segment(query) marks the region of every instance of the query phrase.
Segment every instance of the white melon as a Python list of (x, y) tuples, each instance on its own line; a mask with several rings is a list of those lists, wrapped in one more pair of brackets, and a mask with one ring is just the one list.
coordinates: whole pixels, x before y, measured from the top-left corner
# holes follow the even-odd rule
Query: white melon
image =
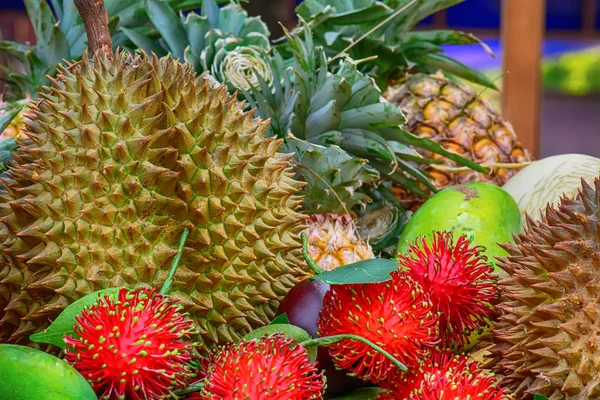
[(521, 212), (521, 223), (523, 228), (526, 222), (525, 213), (536, 220), (549, 203), (556, 205), (563, 194), (572, 197), (576, 196), (581, 185), (581, 178), (585, 179), (588, 183), (593, 184), (595, 178), (600, 177), (600, 159), (595, 157), (581, 154), (563, 154), (534, 161), (511, 178), (503, 187), (516, 201)]

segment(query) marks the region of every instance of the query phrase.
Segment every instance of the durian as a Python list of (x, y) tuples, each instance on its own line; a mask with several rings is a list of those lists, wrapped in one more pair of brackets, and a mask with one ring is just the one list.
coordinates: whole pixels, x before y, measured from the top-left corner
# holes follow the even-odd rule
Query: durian
[(502, 246), (510, 253), (497, 265), (509, 274), (499, 282), (504, 293), (502, 302), (497, 307), (500, 314), (493, 331), (495, 363), (494, 370), (504, 377), (502, 383), (514, 391), (521, 399), (532, 399), (535, 394), (543, 394), (551, 400), (600, 400), (600, 180), (596, 179), (593, 188), (582, 179), (583, 185), (575, 199), (563, 197), (559, 206), (548, 206), (540, 221), (529, 218), (525, 232), (515, 237), (515, 243)]
[(256, 118), (221, 85), (216, 87), (209, 75), (196, 76), (191, 64), (182, 64), (170, 58), (117, 52), (84, 57), (81, 61), (61, 67), (57, 76), (41, 94), (42, 100), (31, 109), (32, 115), (3, 184), (0, 202), (0, 342), (27, 343), (29, 335), (48, 326), (66, 306), (89, 293), (106, 287), (160, 287), (165, 279), (184, 227), (190, 230), (171, 292), (192, 316), (206, 345), (231, 341), (271, 320), (280, 300), (294, 284), (310, 275), (301, 255), (300, 233), (306, 228), (304, 216), (297, 212), (302, 202), (300, 182), (294, 180), (290, 162), (292, 156), (278, 153), (282, 140), (263, 136), (269, 124)]

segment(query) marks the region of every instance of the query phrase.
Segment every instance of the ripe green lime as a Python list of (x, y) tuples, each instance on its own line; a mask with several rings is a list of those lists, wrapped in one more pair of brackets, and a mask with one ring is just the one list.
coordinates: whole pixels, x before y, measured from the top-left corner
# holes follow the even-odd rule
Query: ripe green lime
[(90, 385), (81, 374), (63, 360), (44, 352), (29, 347), (7, 344), (0, 344), (0, 399), (24, 400), (98, 400)]

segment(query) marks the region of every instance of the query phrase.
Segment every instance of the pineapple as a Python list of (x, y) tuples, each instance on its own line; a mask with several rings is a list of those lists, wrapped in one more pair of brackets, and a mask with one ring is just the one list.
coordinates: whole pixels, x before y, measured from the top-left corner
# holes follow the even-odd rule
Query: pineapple
[[(383, 99), (374, 81), (358, 71), (355, 63), (349, 59), (343, 59), (335, 73), (328, 72), (324, 52), (313, 44), (309, 27), (304, 25), (304, 39), (286, 33), (293, 60), (286, 62), (276, 49), (270, 61), (275, 78), (272, 93), (265, 81), (248, 92), (244, 90), (244, 96), (261, 117), (272, 119), (267, 135), (286, 138), (286, 150), (294, 153), (296, 178), (307, 183), (304, 191), (303, 212), (310, 215), (307, 233), (309, 240), (309, 252), (321, 268), (327, 269), (374, 257), (374, 253), (366, 238), (359, 237), (355, 212), (364, 209), (371, 200), (370, 192), (378, 192), (382, 171), (407, 187), (417, 187), (417, 182), (423, 177), (417, 169), (411, 168), (396, 156), (406, 141), (414, 137), (401, 129), (404, 117), (400, 109)], [(436, 151), (435, 143), (414, 138), (416, 143)]]
[(310, 217), (307, 222), (308, 223), (307, 234), (309, 242), (309, 254), (323, 270), (329, 271), (338, 267), (363, 260), (375, 258), (372, 247), (358, 235), (355, 219), (349, 214), (315, 214)]
[[(403, 1), (352, 0), (332, 3), (327, 0), (305, 0), (297, 9), (298, 14), (310, 23), (314, 30), (315, 42), (324, 47), (329, 57), (334, 57), (343, 50), (356, 59), (372, 58), (361, 64), (362, 70), (374, 78), (383, 91), (386, 99), (400, 106), (407, 118), (406, 129), (420, 138), (427, 138), (439, 144), (446, 150), (478, 163), (522, 163), (531, 161), (531, 155), (520, 144), (510, 124), (502, 119), (490, 104), (466, 86), (455, 83), (458, 78), (494, 89), (495, 85), (484, 75), (443, 54), (440, 45), (480, 44), (488, 51), (487, 46), (471, 34), (450, 30), (412, 31), (416, 24), (432, 14), (462, 1), (458, 0), (419, 0), (414, 3)], [(413, 165), (428, 176), (431, 185), (420, 182), (420, 191), (404, 187), (398, 182), (393, 182), (393, 190), (405, 207), (415, 211), (426, 198), (423, 194), (429, 189), (437, 190), (458, 183), (476, 180), (489, 182), (501, 185), (517, 172), (518, 168), (494, 168), (488, 171), (441, 172), (433, 163), (415, 159)], [(452, 167), (458, 166), (449, 156), (442, 157), (428, 150), (411, 146), (421, 157)], [(378, 25), (382, 25), (361, 41), (356, 40)], [(386, 17), (396, 16), (385, 24)], [(347, 50), (349, 43), (355, 44)]]
[(295, 179), (306, 182), (306, 186), (302, 193), (304, 197), (302, 207), (303, 212), (309, 215), (306, 232), (308, 239), (310, 255), (321, 268), (328, 271), (340, 266), (376, 257), (366, 238), (362, 238), (357, 229), (356, 213), (352, 210), (365, 208), (372, 198), (363, 192), (368, 187), (375, 187), (379, 181), (379, 176), (376, 170), (369, 167), (366, 160), (350, 156), (336, 145), (324, 147), (291, 137), (287, 137), (287, 149), (294, 151)]
[[(510, 123), (502, 119), (489, 102), (479, 96), (468, 86), (451, 82), (440, 73), (429, 75), (420, 73), (408, 76), (397, 83), (388, 87), (383, 96), (390, 101), (399, 105), (407, 117), (407, 129), (418, 136), (431, 139), (450, 151), (471, 159), (480, 164), (512, 163), (517, 164), (531, 161), (530, 153), (520, 144)], [(490, 172), (485, 174), (473, 170), (449, 172), (429, 166), (424, 169), (430, 174), (435, 185), (439, 189), (458, 184), (475, 181), (487, 181), (501, 186), (517, 172), (517, 168), (492, 168)], [(393, 190), (405, 207), (414, 211), (424, 200), (396, 185)], [(438, 155), (420, 149), (416, 150), (426, 158), (441, 159)], [(444, 159), (444, 164), (450, 167), (458, 167), (455, 163)]]

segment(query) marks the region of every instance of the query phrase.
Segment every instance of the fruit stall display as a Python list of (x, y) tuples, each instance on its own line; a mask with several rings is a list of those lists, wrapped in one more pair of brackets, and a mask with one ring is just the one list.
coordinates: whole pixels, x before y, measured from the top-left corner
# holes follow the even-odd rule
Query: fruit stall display
[(462, 0), (305, 0), (297, 8), (298, 25), (273, 38), (261, 17), (249, 16), (238, 1), (196, 0), (52, 0), (24, 1), (38, 40), (31, 46), (2, 40), (0, 50), (12, 60), (1, 68), (5, 88), (0, 110), (0, 187), (0, 398), (18, 400), (257, 399), (571, 400), (600, 399), (598, 294), (600, 259), (600, 159), (574, 153), (534, 161), (509, 124), (489, 104), (461, 80), (496, 89), (486, 76), (445, 55), (440, 45), (484, 44), (468, 32), (414, 30), (419, 21)]

